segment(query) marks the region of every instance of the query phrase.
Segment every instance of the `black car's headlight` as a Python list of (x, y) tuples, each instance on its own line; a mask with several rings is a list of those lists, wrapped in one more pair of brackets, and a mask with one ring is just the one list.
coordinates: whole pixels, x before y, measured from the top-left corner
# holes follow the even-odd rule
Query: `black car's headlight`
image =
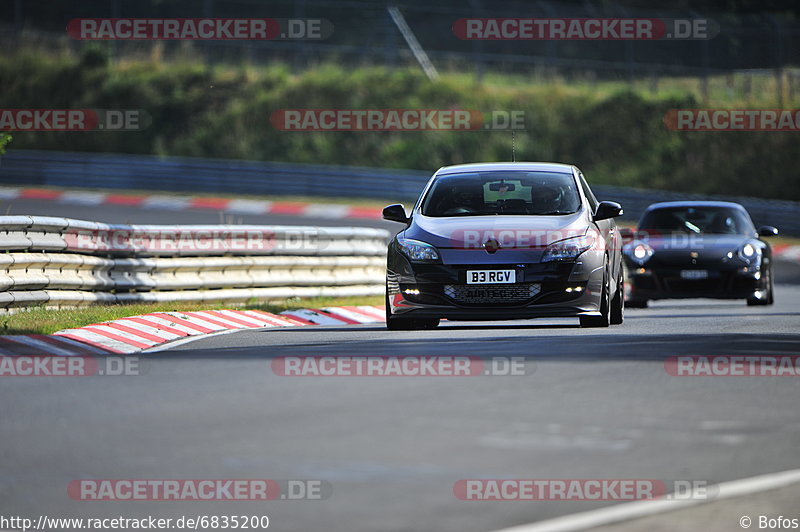
[(761, 253), (761, 249), (758, 247), (750, 243), (746, 243), (738, 249), (738, 254), (745, 262), (749, 263), (759, 257)]
[(569, 238), (550, 244), (545, 250), (541, 258), (541, 262), (547, 262), (561, 260), (574, 260), (580, 255), (594, 246), (596, 239), (594, 235), (590, 233), (583, 236)]
[(623, 249), (624, 253), (637, 263), (644, 264), (653, 255), (654, 251), (652, 247), (646, 243), (640, 242), (633, 242), (626, 245)]
[(431, 263), (440, 262), (440, 255), (438, 251), (433, 245), (420, 241), (397, 236), (396, 240), (397, 244), (402, 253), (412, 262), (419, 263)]

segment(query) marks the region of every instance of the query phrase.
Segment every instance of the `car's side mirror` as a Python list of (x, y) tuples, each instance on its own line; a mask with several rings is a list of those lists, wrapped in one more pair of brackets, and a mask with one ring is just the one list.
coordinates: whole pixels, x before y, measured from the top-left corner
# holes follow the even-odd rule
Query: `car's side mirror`
[(382, 214), (383, 219), (403, 223), (408, 223), (409, 219), (406, 214), (404, 206), (401, 204), (395, 204), (387, 206), (383, 209)]
[(594, 217), (594, 221), (598, 221), (618, 217), (624, 213), (622, 207), (619, 203), (608, 201), (601, 201), (598, 206)]
[(770, 226), (765, 225), (758, 228), (758, 235), (764, 237), (769, 237), (778, 235), (779, 232), (777, 228)]

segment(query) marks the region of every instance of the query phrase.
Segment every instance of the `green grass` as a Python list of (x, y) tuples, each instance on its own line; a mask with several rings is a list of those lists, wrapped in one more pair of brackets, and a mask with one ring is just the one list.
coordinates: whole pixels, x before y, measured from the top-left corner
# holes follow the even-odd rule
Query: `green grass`
[[(5, 335), (20, 334), (51, 334), (60, 330), (79, 327), (116, 319), (155, 312), (192, 311), (233, 308), (229, 305), (201, 303), (173, 303), (169, 304), (143, 304), (96, 306), (83, 308), (54, 310), (40, 307), (0, 316), (0, 332)], [(232, 307), (238, 309), (255, 309), (275, 313), (290, 309), (353, 305), (384, 305), (384, 296), (371, 296), (369, 297), (325, 297), (304, 299), (294, 298), (279, 302), (261, 303)]]

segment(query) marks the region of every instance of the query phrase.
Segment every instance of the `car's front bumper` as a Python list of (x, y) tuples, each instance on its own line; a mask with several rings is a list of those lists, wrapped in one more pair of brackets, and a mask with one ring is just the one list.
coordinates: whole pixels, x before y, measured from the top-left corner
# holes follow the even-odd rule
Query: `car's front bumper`
[[(766, 288), (765, 280), (760, 267), (743, 267), (735, 265), (716, 266), (712, 265), (678, 267), (674, 266), (642, 266), (628, 262), (628, 283), (630, 288), (629, 299), (634, 300), (676, 299), (697, 298), (738, 299), (750, 297), (755, 292)], [(707, 277), (700, 279), (686, 279), (682, 273), (687, 271), (706, 271)]]
[[(604, 258), (602, 254), (585, 253), (577, 261), (522, 264), (412, 264), (401, 254), (390, 255), (387, 271), (387, 284), (388, 304), (393, 315), (420, 318), (443, 318), (451, 320), (489, 320), (522, 319), (540, 317), (570, 317), (599, 314), (604, 272)], [(466, 280), (467, 270), (514, 270), (517, 282), (513, 284), (467, 285)]]

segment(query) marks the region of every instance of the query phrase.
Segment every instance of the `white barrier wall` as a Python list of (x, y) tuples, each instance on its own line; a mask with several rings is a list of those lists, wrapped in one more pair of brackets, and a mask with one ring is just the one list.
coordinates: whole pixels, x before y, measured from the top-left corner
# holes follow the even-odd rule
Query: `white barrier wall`
[(390, 235), (386, 230), (357, 227), (251, 226), (187, 226), (115, 225), (61, 218), (33, 216), (0, 216), (0, 278), (0, 308), (25, 307), (44, 304), (49, 307), (89, 305), (97, 303), (186, 301), (243, 302), (253, 299), (266, 300), (291, 297), (380, 295), (384, 290), (386, 241)]

